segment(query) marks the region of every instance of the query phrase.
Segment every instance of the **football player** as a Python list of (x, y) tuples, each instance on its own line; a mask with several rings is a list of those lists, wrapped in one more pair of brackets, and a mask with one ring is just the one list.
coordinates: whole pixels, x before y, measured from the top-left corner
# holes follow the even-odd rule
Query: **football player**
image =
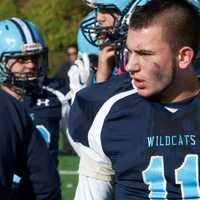
[(22, 188), (24, 192), (29, 192), (28, 195), (23, 196), (19, 199), (24, 200), (30, 199), (39, 200), (61, 200), (60, 194), (58, 173), (54, 162), (50, 155), (45, 143), (41, 136), (35, 128), (30, 117), (29, 117), (25, 111), (24, 107), (13, 97), (2, 91), (0, 91), (0, 97), (1, 101), (0, 110), (0, 117), (1, 121), (0, 126), (0, 139), (1, 143), (0, 148), (0, 191), (1, 199), (6, 200), (14, 199), (12, 191), (12, 185), (13, 175), (16, 174), (22, 178), (29, 186), (29, 191), (26, 191), (27, 187)]
[(1, 46), (0, 51), (0, 70), (1, 88), (5, 90), (20, 100), (27, 110), (33, 120), (34, 123), (46, 141), (50, 151), (57, 164), (59, 124), (62, 117), (68, 108), (68, 103), (65, 98), (65, 94), (69, 91), (63, 80), (51, 79), (47, 79), (48, 57), (47, 59), (48, 53), (47, 48), (45, 45), (41, 34), (35, 25), (30, 21), (18, 18), (13, 18), (0, 21), (1, 36), (0, 41)]
[(35, 25), (30, 21), (18, 18), (10, 18), (12, 19), (0, 20), (0, 35), (1, 33), (0, 42), (0, 77), (1, 89), (16, 97), (23, 105), (31, 117), (36, 127), (43, 137), (56, 164), (58, 163), (58, 142), (60, 125), (60, 121), (67, 111), (69, 106), (65, 95), (69, 90), (62, 80), (53, 80), (47, 78), (47, 69), (48, 65), (47, 58), (48, 53), (41, 34)]
[(135, 89), (118, 93), (105, 102), (96, 115), (89, 132), (89, 141), (90, 147), (99, 155), (110, 161), (115, 172), (115, 192), (114, 199), (118, 200), (167, 199), (200, 199), (199, 182), (200, 182), (199, 175), (199, 154), (200, 142), (199, 133), (200, 129), (199, 122), (200, 98), (199, 94), (200, 90), (200, 83), (196, 75), (193, 67), (193, 63), (199, 47), (199, 11), (191, 4), (185, 0), (152, 0), (143, 6), (136, 9), (131, 18), (128, 32), (127, 43), (127, 47), (129, 54), (129, 60), (126, 68), (130, 75)]
[[(92, 88), (88, 88), (82, 92), (79, 92), (76, 96), (75, 101), (72, 106), (70, 121), (71, 126), (69, 130), (69, 139), (73, 147), (80, 157), (79, 172), (79, 179), (78, 186), (76, 192), (75, 199), (85, 199), (92, 200), (96, 199), (101, 200), (105, 199), (108, 200), (113, 198), (113, 191), (112, 178), (114, 173), (111, 166), (109, 162), (91, 150), (88, 141), (88, 130), (91, 125), (96, 113), (102, 104), (109, 97), (126, 88), (131, 88), (130, 80), (128, 74), (124, 74), (124, 75), (118, 78), (114, 76), (107, 81), (100, 84), (95, 84)], [(85, 41), (83, 49), (82, 46), (83, 42), (79, 43), (78, 41), (78, 46), (82, 51), (91, 53), (92, 48), (90, 48), (91, 44), (95, 44), (93, 42), (89, 43)], [(86, 18), (81, 26), (86, 26), (87, 23), (91, 24), (90, 23), (91, 18), (95, 19), (97, 18), (93, 10)], [(88, 41), (91, 34), (82, 29), (84, 34), (88, 37)], [(116, 8), (115, 3), (119, 6), (117, 0), (112, 6)], [(94, 52), (97, 53), (97, 47), (95, 48), (93, 47)], [(105, 2), (105, 8), (108, 3), (109, 2)], [(85, 108), (81, 107), (85, 105), (87, 106)], [(89, 27), (88, 30), (92, 30)], [(113, 18), (111, 15), (111, 19)], [(99, 64), (97, 68), (98, 70)]]
[[(110, 162), (99, 154), (96, 154), (90, 146), (88, 135), (88, 131), (99, 109), (106, 100), (110, 97), (119, 92), (131, 89), (132, 87), (129, 75), (125, 73), (120, 77), (112, 76), (109, 80), (102, 83), (93, 85), (93, 87), (88, 88), (80, 92), (76, 96), (75, 101), (72, 106), (70, 114), (69, 124), (70, 124), (68, 137), (73, 147), (80, 157), (79, 172), (79, 181), (75, 197), (75, 199), (93, 199), (97, 198), (100, 200), (113, 198), (113, 186), (112, 181), (114, 173)], [(95, 20), (94, 11), (90, 14), (89, 14), (84, 21), (84, 26), (89, 25), (91, 20)], [(95, 36), (93, 31), (91, 36), (90, 32), (82, 29), (84, 34), (89, 38)], [(95, 5), (98, 5), (104, 6), (106, 8), (110, 6), (106, 1), (103, 5), (102, 1)], [(112, 3), (112, 7), (116, 7), (115, 4), (118, 5), (120, 4), (119, 0)], [(118, 28), (121, 28), (120, 23), (115, 27), (114, 31), (121, 30)], [(88, 44), (88, 47), (95, 43), (91, 41), (91, 45), (85, 42), (84, 45)], [(134, 10), (135, 4), (131, 6)], [(92, 30), (92, 26), (90, 29), (88, 26), (88, 30)], [(123, 17), (127, 18), (129, 17), (124, 15)], [(87, 48), (90, 52), (91, 49), (92, 48)], [(130, 5), (127, 1), (128, 8)], [(130, 14), (127, 9), (127, 14)], [(122, 36), (121, 39), (125, 39)], [(128, 24), (123, 24), (126, 26)], [(108, 40), (108, 42), (112, 40)], [(82, 48), (85, 50), (86, 48)]]
[[(91, 131), (88, 131), (93, 123), (93, 120), (97, 118), (97, 125), (99, 118), (95, 117), (102, 105), (109, 97), (122, 91), (130, 90), (133, 86), (130, 86), (131, 82), (129, 78), (124, 78), (123, 77), (117, 78), (113, 78), (106, 82), (101, 84), (95, 85), (80, 92), (76, 96), (75, 101), (72, 107), (70, 114), (70, 118), (69, 123), (70, 123), (69, 130), (70, 135), (73, 139), (74, 143), (81, 148), (77, 148), (78, 152), (81, 153), (81, 149), (84, 152), (83, 155), (86, 154), (88, 159), (89, 158), (97, 163), (90, 164), (86, 167), (86, 163), (92, 163), (86, 161), (83, 165), (85, 170), (79, 178), (83, 178), (85, 174), (87, 178), (94, 177), (98, 180), (100, 176), (97, 178), (97, 174), (101, 174), (102, 172), (110, 177), (114, 172), (111, 170), (106, 170), (100, 167), (102, 163), (108, 169), (112, 169), (110, 161), (95, 141), (94, 143), (95, 138), (100, 139), (101, 136), (96, 137)], [(100, 149), (100, 152), (95, 150), (91, 145), (97, 146), (98, 149)], [(95, 131), (101, 129), (101, 124), (98, 125), (100, 126), (96, 127)], [(141, 3), (142, 6), (145, 1), (137, 1), (137, 3)], [(95, 167), (92, 167), (100, 165), (98, 168), (98, 173), (97, 172)], [(90, 185), (85, 183), (85, 188)], [(80, 171), (82, 171), (81, 168), (81, 163), (80, 166)], [(91, 191), (95, 188), (94, 186), (90, 191)], [(107, 184), (109, 189), (110, 184)], [(102, 192), (101, 194), (102, 198), (103, 196)], [(118, 99), (117, 95), (115, 98)], [(105, 114), (107, 112), (104, 110)], [(124, 76), (127, 76), (126, 73)], [(103, 191), (107, 191), (106, 189)]]

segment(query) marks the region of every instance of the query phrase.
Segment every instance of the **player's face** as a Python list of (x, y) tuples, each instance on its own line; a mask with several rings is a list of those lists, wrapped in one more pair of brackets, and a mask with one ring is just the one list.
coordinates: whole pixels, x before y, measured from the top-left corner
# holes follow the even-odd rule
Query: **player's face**
[(67, 53), (68, 60), (70, 63), (74, 63), (77, 58), (78, 54), (77, 49), (73, 47), (69, 47), (71, 48), (68, 48)]
[(99, 24), (103, 27), (109, 27), (114, 25), (114, 20), (115, 22), (114, 16), (118, 17), (117, 16), (117, 14), (116, 13), (112, 13), (106, 10), (99, 10), (98, 12), (97, 10), (97, 14), (96, 19), (98, 23), (99, 21)]
[[(113, 27), (116, 19), (120, 16), (119, 15), (115, 10), (107, 9), (98, 9), (97, 12), (96, 19), (100, 27), (104, 28), (109, 27)], [(98, 40), (99, 39), (106, 39), (104, 38), (105, 36), (103, 32), (102, 32), (99, 36)]]
[(149, 27), (140, 29), (129, 29), (128, 33), (127, 42), (127, 46), (129, 53), (129, 60), (126, 69), (131, 75), (132, 81), (133, 86), (137, 88), (139, 95), (146, 97), (151, 97), (151, 96), (163, 94), (170, 95), (171, 88), (175, 88), (173, 87), (175, 80), (177, 67), (176, 66), (176, 58), (173, 54), (171, 50), (169, 45), (163, 36), (161, 26), (157, 25), (154, 25)]
[(39, 63), (39, 56), (37, 55), (32, 55), (28, 56), (24, 56), (12, 58), (9, 58), (7, 62), (7, 67), (9, 68), (10, 72), (16, 75), (17, 76), (25, 76), (23, 75), (31, 76), (35, 76), (36, 74)]

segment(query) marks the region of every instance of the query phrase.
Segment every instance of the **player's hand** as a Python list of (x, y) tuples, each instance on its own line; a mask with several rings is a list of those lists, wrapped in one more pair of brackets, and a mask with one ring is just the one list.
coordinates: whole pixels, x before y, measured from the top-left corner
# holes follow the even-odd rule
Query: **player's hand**
[(99, 54), (98, 66), (96, 74), (96, 82), (102, 82), (108, 79), (112, 72), (112, 70), (114, 66), (114, 53), (115, 55), (114, 45), (112, 44), (110, 45), (106, 45), (108, 46), (101, 47)]

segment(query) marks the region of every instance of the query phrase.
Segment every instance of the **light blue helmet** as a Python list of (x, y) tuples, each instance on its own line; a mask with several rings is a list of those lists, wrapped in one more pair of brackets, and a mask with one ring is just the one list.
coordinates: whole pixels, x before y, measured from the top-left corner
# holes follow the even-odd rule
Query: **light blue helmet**
[(130, 0), (84, 0), (87, 5), (93, 8), (98, 8), (96, 7), (104, 6), (105, 8), (108, 7), (112, 6), (114, 9), (114, 7), (120, 11), (122, 13), (125, 8), (127, 7), (130, 2)]
[[(85, 32), (83, 34), (81, 27), (80, 27), (77, 34), (77, 40), (78, 50), (83, 53), (92, 54), (98, 54), (99, 51), (99, 47), (97, 47), (91, 44), (87, 39), (88, 38), (91, 36), (93, 36)], [(84, 19), (85, 20), (89, 19), (93, 17), (95, 17), (95, 11), (91, 11)]]
[(199, 10), (200, 8), (200, 1), (198, 0), (188, 0), (188, 1), (198, 8)]
[[(25, 92), (28, 90), (33, 91), (34, 88), (39, 88), (42, 84), (45, 76), (46, 76), (48, 64), (47, 59), (47, 49), (44, 43), (42, 36), (36, 26), (30, 21), (19, 18), (9, 18), (11, 19), (1, 20), (0, 23), (0, 84), (7, 83), (11, 83)], [(26, 74), (15, 74), (11, 73), (7, 66), (7, 62), (9, 58), (18, 58), (25, 56), (37, 56), (37, 59), (41, 61), (39, 62), (34, 77), (27, 77)]]
[[(79, 55), (82, 55), (83, 58), (83, 55), (87, 54), (87, 57), (89, 61), (89, 67), (95, 71), (97, 67), (98, 63), (98, 59), (99, 47), (97, 47), (88, 42), (88, 41), (84, 35), (81, 28), (79, 28), (77, 35), (77, 46), (78, 44)], [(84, 20), (95, 16), (95, 11), (91, 11), (85, 18)]]

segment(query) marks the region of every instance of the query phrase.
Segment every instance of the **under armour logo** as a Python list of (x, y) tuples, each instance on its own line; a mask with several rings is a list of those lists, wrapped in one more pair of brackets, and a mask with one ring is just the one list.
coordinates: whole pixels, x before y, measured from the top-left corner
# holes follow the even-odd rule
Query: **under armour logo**
[(37, 101), (37, 106), (45, 105), (46, 107), (50, 105), (49, 104), (50, 100), (48, 99), (43, 100), (39, 99)]

